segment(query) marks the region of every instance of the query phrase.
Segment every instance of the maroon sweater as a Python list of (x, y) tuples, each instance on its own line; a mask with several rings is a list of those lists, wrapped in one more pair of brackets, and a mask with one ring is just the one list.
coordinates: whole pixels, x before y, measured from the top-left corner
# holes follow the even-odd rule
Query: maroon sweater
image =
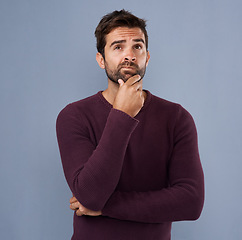
[(134, 119), (125, 113), (115, 109), (106, 101), (101, 92), (82, 100), (70, 104), (62, 110), (57, 119), (57, 135), (65, 177), (71, 190), (81, 204), (91, 210), (102, 210), (102, 216), (97, 217), (83, 216), (79, 217), (74, 214), (74, 232), (72, 240), (149, 240), (170, 240), (171, 222), (183, 220), (196, 220), (200, 215), (203, 206), (204, 196), (204, 186), (203, 173), (199, 157), (195, 124), (190, 114), (179, 105), (157, 97), (147, 91), (147, 96), (144, 106)]

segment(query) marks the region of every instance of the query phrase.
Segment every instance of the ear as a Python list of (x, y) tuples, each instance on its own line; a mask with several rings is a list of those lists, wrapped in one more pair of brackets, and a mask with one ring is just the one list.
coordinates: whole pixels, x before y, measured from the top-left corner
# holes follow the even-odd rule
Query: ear
[(100, 67), (100, 68), (105, 69), (105, 66), (104, 59), (101, 53), (98, 52), (96, 55), (96, 60)]
[(150, 54), (148, 50), (147, 52), (147, 57), (146, 62), (146, 66), (147, 68), (150, 58)]

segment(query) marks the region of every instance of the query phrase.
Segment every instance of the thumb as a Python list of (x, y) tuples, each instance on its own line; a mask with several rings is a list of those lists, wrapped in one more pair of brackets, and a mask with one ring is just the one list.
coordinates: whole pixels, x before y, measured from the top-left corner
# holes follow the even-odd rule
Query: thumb
[(120, 86), (123, 86), (124, 82), (122, 79), (119, 79), (118, 82)]

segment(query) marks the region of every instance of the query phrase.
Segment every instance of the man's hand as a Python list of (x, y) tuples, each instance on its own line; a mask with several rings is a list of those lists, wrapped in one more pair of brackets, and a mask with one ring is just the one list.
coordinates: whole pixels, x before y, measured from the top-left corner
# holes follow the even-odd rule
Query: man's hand
[(120, 110), (126, 113), (132, 117), (136, 116), (139, 112), (143, 106), (144, 102), (144, 96), (142, 90), (142, 81), (140, 76), (139, 75), (135, 75), (127, 80), (126, 82), (120, 79), (118, 81), (120, 86), (117, 94), (113, 104), (113, 108)]
[(76, 215), (79, 216), (87, 215), (90, 216), (99, 216), (103, 213), (100, 211), (96, 211), (90, 210), (86, 208), (79, 202), (78, 201), (75, 197), (74, 195), (70, 200), (70, 209), (76, 211)]

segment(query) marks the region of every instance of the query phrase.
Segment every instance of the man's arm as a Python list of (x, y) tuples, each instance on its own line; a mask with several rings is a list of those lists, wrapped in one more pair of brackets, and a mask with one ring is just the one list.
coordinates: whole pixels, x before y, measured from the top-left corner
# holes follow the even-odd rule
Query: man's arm
[(110, 198), (102, 210), (103, 215), (118, 219), (150, 223), (158, 223), (170, 221), (191, 220), (197, 219), (200, 215), (203, 207), (204, 199), (204, 177), (199, 155), (197, 139), (197, 131), (193, 120), (190, 114), (184, 109), (181, 106), (177, 115), (176, 126), (174, 132), (174, 143), (172, 155), (169, 161), (168, 171), (169, 181), (169, 187), (157, 191), (143, 192), (115, 192)]
[(101, 138), (97, 147), (94, 146), (89, 137), (89, 135), (83, 127), (85, 124), (81, 122), (73, 107), (69, 106), (62, 111), (58, 117), (57, 122), (57, 134), (61, 157), (64, 171), (67, 182), (72, 192), (83, 205), (89, 209), (96, 210), (102, 209), (108, 199), (115, 189), (119, 179), (122, 168), (124, 156), (130, 137), (138, 122), (122, 112), (114, 109), (111, 110), (109, 115)]
[[(136, 114), (141, 110), (143, 100), (140, 96), (140, 94), (137, 90), (139, 84), (140, 76), (134, 76), (124, 84), (120, 93), (122, 97), (117, 97), (118, 103), (110, 112), (100, 140), (97, 146), (94, 146), (90, 139), (89, 134), (85, 127), (85, 121), (81, 119), (81, 115), (76, 113), (76, 109), (71, 105), (62, 110), (57, 119), (57, 135), (65, 177), (71, 190), (80, 203), (87, 208), (97, 211), (102, 209), (114, 191), (120, 178), (125, 153), (131, 135), (139, 122), (133, 118), (129, 114)], [(128, 113), (127, 115), (119, 106), (124, 106)], [(123, 104), (122, 98), (127, 102), (134, 104)]]
[(200, 215), (203, 206), (204, 196), (204, 182), (203, 173), (199, 157), (197, 142), (197, 135), (195, 125), (192, 118), (189, 113), (182, 109), (180, 109), (177, 120), (177, 124), (174, 135), (175, 139), (172, 157), (169, 162), (169, 180), (170, 186), (167, 188), (161, 189), (157, 191), (141, 192), (122, 192), (118, 191), (114, 192), (102, 210), (103, 215), (122, 220), (126, 220), (149, 223), (158, 223), (170, 221), (191, 220), (197, 219)]

